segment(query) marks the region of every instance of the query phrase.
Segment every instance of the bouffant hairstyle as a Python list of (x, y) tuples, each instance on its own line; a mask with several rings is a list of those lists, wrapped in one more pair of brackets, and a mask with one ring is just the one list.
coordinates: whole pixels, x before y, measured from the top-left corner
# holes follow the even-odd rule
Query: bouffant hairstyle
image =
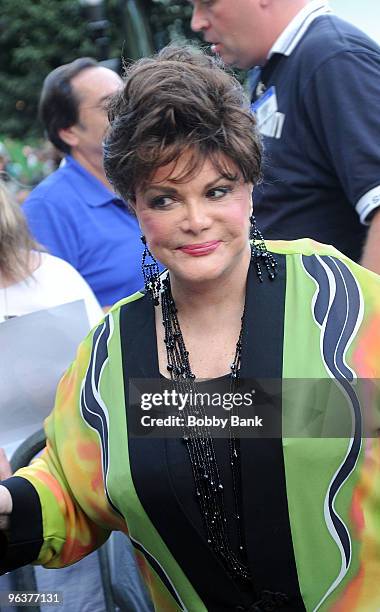
[(126, 70), (124, 88), (111, 99), (109, 110), (110, 125), (104, 141), (104, 166), (107, 177), (115, 189), (124, 199), (134, 204), (137, 189), (143, 189), (158, 168), (177, 161), (184, 152), (189, 153), (187, 166), (181, 176), (169, 177), (177, 182), (186, 181), (196, 171), (205, 158), (209, 158), (221, 174), (231, 175), (231, 168), (223, 162), (223, 156), (234, 163), (240, 171), (245, 182), (257, 183), (260, 178), (261, 164), (261, 143), (249, 102), (242, 87), (232, 74), (223, 68), (221, 61), (190, 46), (178, 46), (170, 45), (153, 57), (139, 60)]

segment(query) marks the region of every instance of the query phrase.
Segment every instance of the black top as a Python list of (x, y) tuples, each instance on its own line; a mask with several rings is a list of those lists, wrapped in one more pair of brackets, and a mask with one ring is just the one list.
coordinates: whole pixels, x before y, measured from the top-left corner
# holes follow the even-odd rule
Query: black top
[[(282, 610), (286, 612), (299, 612), (305, 610), (300, 592), (294, 556), (287, 503), (282, 440), (278, 438), (268, 439), (240, 439), (241, 454), (243, 510), (249, 569), (252, 577), (252, 590), (241, 588), (228, 574), (207, 543), (198, 507), (192, 498), (193, 488), (187, 451), (172, 440), (134, 438), (129, 433), (129, 454), (132, 477), (139, 499), (155, 528), (201, 598), (209, 612)], [(259, 284), (253, 266), (249, 269), (241, 362), (241, 375), (243, 379), (267, 378), (282, 379), (282, 345), (284, 318), (285, 274), (285, 258), (277, 255), (278, 269), (277, 281)], [(147, 297), (122, 307), (120, 315), (125, 396), (129, 398), (129, 380), (159, 377), (153, 306)], [(219, 465), (227, 473), (225, 440), (216, 441)]]

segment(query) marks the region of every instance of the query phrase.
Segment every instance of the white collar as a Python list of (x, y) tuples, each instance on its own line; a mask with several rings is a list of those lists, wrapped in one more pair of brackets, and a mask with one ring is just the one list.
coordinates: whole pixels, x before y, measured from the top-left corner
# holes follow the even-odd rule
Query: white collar
[(290, 56), (314, 20), (321, 15), (333, 12), (332, 11), (327, 0), (311, 0), (289, 23), (277, 39), (268, 54), (267, 59), (268, 61), (273, 54), (280, 54)]

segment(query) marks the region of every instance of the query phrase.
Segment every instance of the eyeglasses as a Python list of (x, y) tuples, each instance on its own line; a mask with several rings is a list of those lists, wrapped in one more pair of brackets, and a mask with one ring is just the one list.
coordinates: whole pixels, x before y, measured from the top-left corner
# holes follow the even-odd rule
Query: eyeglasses
[(80, 105), (80, 110), (95, 110), (100, 111), (104, 113), (107, 113), (108, 109), (108, 105), (111, 98), (109, 95), (107, 98), (102, 99), (97, 103), (93, 105), (83, 106)]

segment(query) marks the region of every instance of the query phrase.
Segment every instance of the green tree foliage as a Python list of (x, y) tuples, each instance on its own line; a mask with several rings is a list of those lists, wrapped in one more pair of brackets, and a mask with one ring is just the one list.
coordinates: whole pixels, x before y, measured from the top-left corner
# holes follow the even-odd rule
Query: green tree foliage
[(79, 3), (72, 0), (1, 0), (0, 29), (0, 133), (15, 137), (38, 134), (40, 130), (37, 119), (37, 105), (43, 79), (52, 69), (63, 63), (69, 62), (79, 56), (94, 55), (95, 49), (86, 32), (86, 25), (82, 18)]
[[(142, 50), (145, 49), (145, 53), (151, 53), (157, 51), (170, 42), (177, 42), (186, 40), (199, 41), (200, 37), (192, 32), (190, 26), (192, 8), (187, 0), (117, 0), (105, 0), (107, 14), (110, 24), (111, 55), (116, 56), (121, 55), (126, 62), (136, 59), (142, 55)], [(145, 38), (144, 44), (141, 38)]]
[[(88, 56), (97, 57), (97, 48), (91, 37), (91, 33), (78, 0), (0, 0), (0, 135), (21, 138), (42, 135), (42, 130), (37, 118), (38, 100), (43, 80), (51, 70), (80, 56)], [(109, 22), (110, 56), (135, 60), (139, 45), (133, 46), (134, 29), (128, 29), (128, 19), (134, 18), (143, 22), (143, 27), (147, 29), (152, 50), (158, 50), (170, 41), (196, 37), (190, 30), (191, 5), (184, 0), (104, 0), (105, 15)]]
[(170, 42), (180, 42), (184, 40), (190, 40), (196, 42), (201, 38), (191, 30), (190, 24), (192, 12), (192, 5), (186, 0), (154, 0), (151, 2), (150, 17), (150, 22), (155, 46), (157, 51)]

